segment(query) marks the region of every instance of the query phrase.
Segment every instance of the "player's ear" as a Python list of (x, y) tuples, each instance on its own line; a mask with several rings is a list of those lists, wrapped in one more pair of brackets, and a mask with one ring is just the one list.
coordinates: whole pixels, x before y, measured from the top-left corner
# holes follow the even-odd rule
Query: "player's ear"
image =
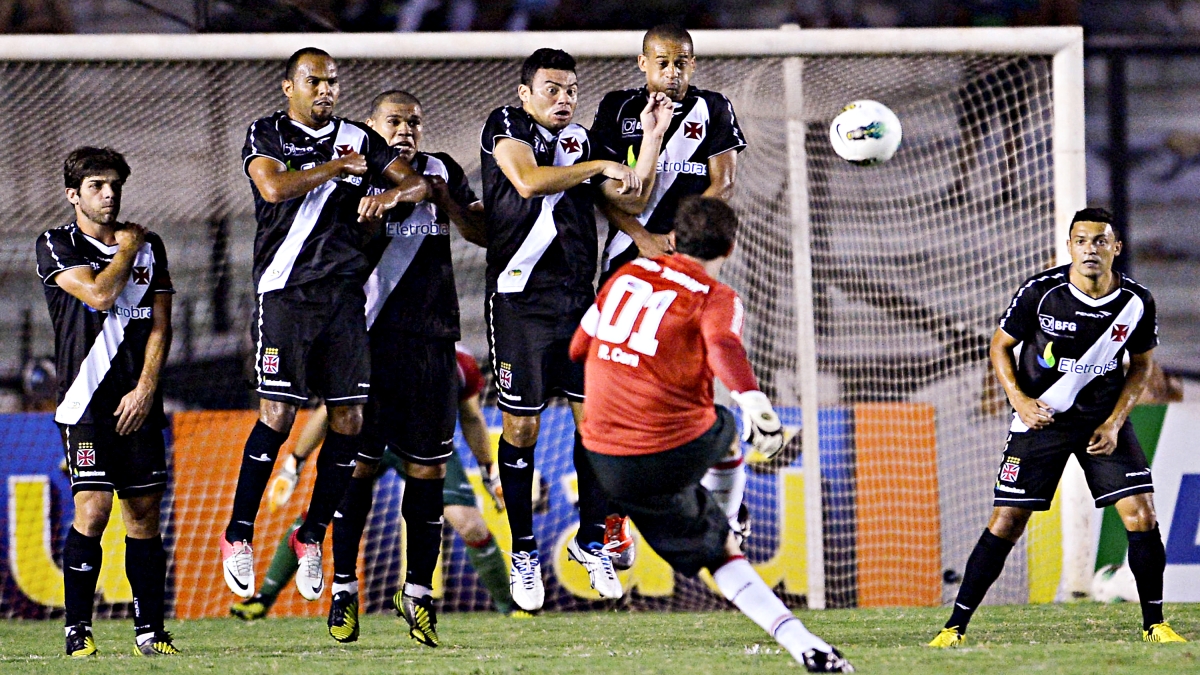
[(79, 194), (77, 188), (65, 188), (65, 194), (67, 201), (73, 205), (78, 205), (79, 201)]
[(523, 83), (518, 85), (517, 90), (518, 96), (522, 103), (526, 103), (531, 99), (532, 92), (531, 88)]
[(1123, 241), (1117, 240), (1114, 244), (1114, 257), (1119, 256), (1123, 249)]
[(281, 88), (283, 93), (289, 100), (292, 96), (293, 88), (293, 81), (286, 79), (281, 81)]
[(647, 72), (648, 64), (649, 62), (645, 54), (639, 54), (637, 58), (638, 66), (640, 71)]

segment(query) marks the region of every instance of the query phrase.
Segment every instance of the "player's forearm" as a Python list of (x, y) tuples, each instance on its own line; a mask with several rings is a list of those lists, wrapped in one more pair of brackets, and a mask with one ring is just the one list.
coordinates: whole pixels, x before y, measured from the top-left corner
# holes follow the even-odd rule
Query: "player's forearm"
[(634, 240), (635, 244), (650, 233), (635, 216), (612, 202), (608, 201), (599, 201), (601, 211), (611, 225)]
[(452, 200), (448, 200), (443, 208), (464, 239), (473, 244), (486, 248), (487, 244), (485, 219), (482, 211), (476, 211), (463, 207)]
[(643, 137), (638, 156), (635, 170), (641, 181), (642, 187), (638, 194), (631, 199), (621, 201), (622, 208), (632, 214), (640, 214), (646, 207), (653, 191), (657, 173), (658, 158), (661, 150), (662, 136), (647, 133)]
[(168, 356), (173, 337), (173, 330), (171, 324), (171, 315), (172, 299), (169, 294), (160, 294), (155, 298), (153, 318), (153, 325), (147, 341), (143, 366), (139, 379), (138, 386), (149, 392), (157, 391), (162, 368), (166, 361)]
[(460, 410), (460, 423), (464, 439), (480, 467), (490, 465), (492, 461), (486, 424), (482, 418), (473, 414), (469, 414), (463, 406)]
[(742, 344), (735, 336), (724, 336), (708, 342), (707, 347), (709, 367), (720, 381), (733, 392), (758, 391), (757, 381)]
[(714, 197), (728, 202), (733, 196), (736, 176), (736, 165), (737, 151), (731, 150), (710, 158), (708, 164), (710, 186), (701, 194), (706, 197)]
[(533, 166), (515, 172), (517, 176), (508, 176), (519, 194), (526, 199), (560, 193), (577, 186), (604, 170), (603, 161), (593, 160), (567, 166)]
[(301, 431), (292, 453), (298, 460), (306, 460), (321, 444), (325, 437), (327, 429), (327, 411), (324, 405), (317, 407), (311, 414), (307, 422)]
[(87, 285), (88, 298), (82, 298), (90, 306), (98, 310), (106, 311), (111, 309), (127, 284), (139, 248), (130, 245), (120, 247), (108, 266), (94, 277), (92, 283)]
[(1004, 390), (1010, 404), (1015, 408), (1017, 401), (1028, 397), (1020, 389), (1016, 380), (1015, 369), (1015, 359), (1011, 347), (1001, 340), (994, 338), (989, 350), (990, 361), (997, 379)]
[(1108, 420), (1118, 427), (1122, 425), (1132, 411), (1148, 384), (1152, 371), (1152, 364), (1151, 357), (1147, 354), (1131, 355), (1129, 371), (1127, 372), (1126, 379), (1113, 411)]
[(257, 173), (253, 175), (254, 183), (263, 199), (269, 203), (278, 203), (302, 197), (321, 185), (341, 175), (342, 165), (335, 161), (320, 164), (312, 168), (299, 171), (290, 171), (286, 170)]

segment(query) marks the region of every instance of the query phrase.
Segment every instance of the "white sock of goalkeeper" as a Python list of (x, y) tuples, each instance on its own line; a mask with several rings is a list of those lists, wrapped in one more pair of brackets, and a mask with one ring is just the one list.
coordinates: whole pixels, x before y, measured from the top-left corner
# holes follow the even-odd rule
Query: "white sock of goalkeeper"
[(825, 642), (810, 632), (769, 588), (745, 558), (739, 556), (731, 559), (712, 573), (713, 578), (724, 597), (734, 604), (739, 610), (767, 632), (799, 662), (803, 662), (803, 653), (813, 648), (828, 651), (832, 648)]
[(736, 457), (724, 459), (709, 469), (701, 481), (701, 485), (707, 489), (714, 497), (718, 504), (730, 520), (735, 519), (743, 500), (747, 477), (740, 448)]

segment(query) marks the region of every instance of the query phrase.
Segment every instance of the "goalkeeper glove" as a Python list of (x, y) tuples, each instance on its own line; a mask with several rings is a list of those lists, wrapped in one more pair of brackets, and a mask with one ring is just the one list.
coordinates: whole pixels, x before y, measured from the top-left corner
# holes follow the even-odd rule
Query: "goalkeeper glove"
[(767, 460), (777, 454), (784, 445), (784, 436), (781, 421), (773, 409), (769, 400), (761, 391), (750, 391), (746, 392), (732, 392), (731, 396), (741, 409), (743, 422), (742, 440), (748, 443)]
[(305, 460), (296, 458), (294, 454), (288, 453), (279, 472), (272, 480), (269, 490), (269, 511), (273, 512), (282, 507), (287, 503), (292, 495), (299, 480), (299, 476)]
[(506, 507), (503, 492), (499, 475), (498, 468), (495, 464), (480, 465), (481, 478), (484, 486), (496, 506), (497, 511), (503, 512)]

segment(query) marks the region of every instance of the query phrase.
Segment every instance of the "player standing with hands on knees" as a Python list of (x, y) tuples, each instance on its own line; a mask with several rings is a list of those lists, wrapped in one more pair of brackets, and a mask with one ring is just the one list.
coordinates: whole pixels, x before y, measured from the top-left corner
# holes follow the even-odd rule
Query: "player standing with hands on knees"
[[(362, 248), (371, 231), (365, 221), (376, 220), (400, 202), (418, 202), (430, 195), (431, 185), (365, 124), (332, 116), (340, 91), (337, 63), (323, 50), (305, 47), (289, 57), (281, 86), (289, 108), (251, 123), (243, 150), (243, 169), (250, 180), (258, 226), (254, 254), (254, 279), (258, 300), (254, 329), (259, 419), (246, 441), (230, 521), (219, 542), (225, 580), (233, 594), (250, 598), (255, 588), (252, 548), (255, 517), (280, 447), (288, 436), (298, 408), (314, 391), (324, 398), (329, 409), (329, 433), (318, 461), (318, 473), (306, 519), (291, 542), (301, 563), (295, 584), (305, 600), (317, 600), (324, 588), (320, 549), (335, 508), (345, 493), (361, 448), (362, 409), (370, 390), (370, 364), (363, 281), (372, 268)], [(367, 188), (381, 176), (401, 189), (368, 196)]]
[[(1155, 302), (1149, 290), (1111, 268), (1122, 247), (1108, 211), (1089, 207), (1075, 213), (1068, 236), (1071, 263), (1034, 276), (1020, 287), (1003, 316), (990, 344), (991, 364), (1015, 411), (994, 491), (994, 508), (990, 521), (970, 556), (951, 617), (929, 646), (947, 649), (963, 645), (969, 620), (1004, 567), (1005, 560), (1034, 511), (1048, 510), (1064, 468), (1072, 453), (1082, 466), (1097, 509), (1114, 504), (1127, 532), (1129, 566), (1136, 581), (1143, 616), (1142, 637), (1145, 642), (1185, 642), (1163, 618), (1162, 599), (1165, 553), (1152, 499), (1153, 485), (1148, 463), (1128, 417), (1151, 376), (1152, 353), (1158, 342)], [(1128, 372), (1121, 363), (1128, 354)]]
[[(589, 131), (572, 122), (579, 92), (574, 59), (562, 50), (538, 49), (523, 63), (518, 94), (522, 106), (502, 106), (491, 113), (481, 134), (481, 167), (487, 238), (486, 305), (489, 344), (503, 423), (497, 459), (514, 543), (510, 584), (514, 601), (525, 611), (539, 610), (545, 602), (538, 545), (533, 533), (532, 494), (534, 455), (542, 411), (552, 395), (564, 395), (571, 403), (577, 425), (583, 398), (583, 368), (568, 359), (569, 339), (595, 295), (597, 236), (593, 207), (598, 196), (623, 208), (639, 211), (645, 190), (653, 189), (653, 165), (671, 110), (662, 95), (649, 98), (638, 116), (647, 132), (638, 152), (638, 169), (596, 158)], [(608, 510), (582, 456), (582, 447), (576, 434), (575, 463), (579, 479), (581, 529), (568, 547), (571, 557), (587, 568), (592, 586), (605, 598), (619, 598), (623, 592), (603, 543), (605, 518)]]
[(587, 311), (571, 343), (571, 359), (586, 362), (584, 415), (581, 427), (587, 459), (610, 502), (633, 518), (646, 542), (678, 572), (690, 577), (707, 568), (724, 596), (763, 629), (811, 672), (854, 672), (838, 651), (807, 630), (744, 559), (724, 511), (701, 481), (707, 470), (737, 442), (736, 420), (728, 409), (713, 404), (713, 376), (728, 386), (743, 415), (744, 437), (766, 456), (773, 456), (784, 446), (782, 424), (758, 385), (741, 341), (744, 311), (735, 291), (715, 279), (735, 243), (739, 221), (731, 208), (719, 199), (691, 196), (682, 199), (675, 220), (675, 255), (639, 258), (619, 268)]

